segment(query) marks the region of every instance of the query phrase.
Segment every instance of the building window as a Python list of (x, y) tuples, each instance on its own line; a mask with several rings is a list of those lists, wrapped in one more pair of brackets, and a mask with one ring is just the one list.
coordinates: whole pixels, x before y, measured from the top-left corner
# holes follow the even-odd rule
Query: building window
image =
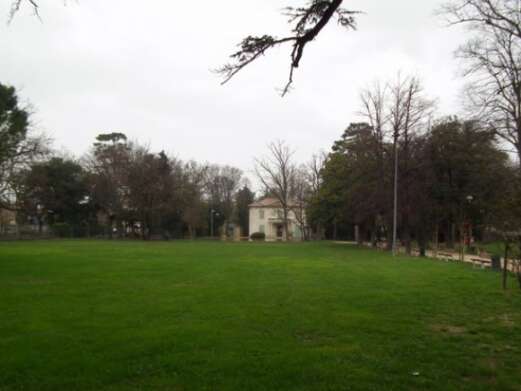
[(261, 209), (259, 211), (259, 217), (260, 219), (264, 219), (264, 211), (265, 210)]
[(260, 225), (259, 228), (259, 232), (261, 233), (265, 233), (265, 227), (264, 225)]

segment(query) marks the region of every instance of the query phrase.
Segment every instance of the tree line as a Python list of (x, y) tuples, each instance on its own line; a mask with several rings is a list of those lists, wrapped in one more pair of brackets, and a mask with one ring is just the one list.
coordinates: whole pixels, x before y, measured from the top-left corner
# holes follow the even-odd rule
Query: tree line
[[(377, 83), (360, 94), (360, 121), (350, 125), (326, 157), (304, 165), (293, 164), (291, 149), (283, 143), (269, 144), (269, 157), (256, 160), (256, 172), (265, 192), (279, 199), (286, 217), (290, 205), (307, 205), (304, 224), (309, 231), (332, 237), (351, 236), (361, 240), (368, 237), (374, 244), (385, 239), (388, 246), (401, 240), (409, 252), (414, 241), (423, 249), (429, 241), (442, 241), (451, 246), (469, 236), (469, 229), (479, 238), (496, 230), (509, 242), (518, 241), (519, 213), (519, 163), (521, 156), (521, 12), (518, 0), (452, 0), (441, 7), (438, 14), (450, 24), (467, 26), (468, 41), (458, 49), (457, 55), (463, 62), (464, 77), (468, 80), (464, 98), (465, 114), (461, 117), (435, 118), (436, 102), (428, 97), (419, 78), (407, 76)], [(171, 186), (161, 182), (166, 177), (185, 188), (184, 192), (177, 192), (177, 205), (183, 205), (183, 212), (173, 213), (192, 235), (200, 229), (200, 208), (179, 199), (200, 200), (209, 205), (212, 197), (206, 177), (211, 170), (192, 162), (184, 163), (160, 154), (156, 156), (146, 149), (123, 140), (102, 139), (98, 140), (89, 162), (81, 168), (101, 181), (89, 200), (110, 199), (108, 203), (97, 201), (109, 219), (120, 220), (122, 205), (134, 211), (133, 216), (143, 222), (143, 228), (165, 224), (158, 220), (160, 206)], [(272, 48), (287, 43), (292, 45), (289, 80), (282, 93), (287, 92), (293, 80), (293, 72), (299, 66), (305, 46), (314, 40), (331, 20), (353, 29), (357, 12), (342, 8), (343, 1), (324, 1), (310, 1), (302, 7), (286, 7), (284, 12), (292, 26), (292, 33), (281, 38), (270, 35), (245, 37), (230, 62), (218, 70), (228, 80)], [(8, 135), (1, 147), (12, 152), (13, 158), (0, 160), (4, 178), (15, 167), (23, 165), (24, 157), (41, 154), (41, 140), (27, 137), (17, 140), (13, 134)], [(127, 168), (135, 168), (133, 175), (121, 175), (121, 193), (126, 195), (124, 202), (109, 191), (108, 174), (118, 177), (117, 159)], [(146, 171), (151, 169), (160, 181), (151, 181), (151, 188), (161, 185), (162, 196), (129, 191), (139, 187), (149, 176)], [(111, 169), (104, 166), (103, 157), (106, 153), (115, 154)], [(29, 119), (15, 110), (11, 114), (13, 122), (18, 114), (18, 126)], [(229, 207), (222, 207), (220, 219), (229, 220)], [(13, 16), (22, 2), (17, 1), (13, 3)], [(320, 162), (315, 174), (312, 166)], [(38, 2), (30, 2), (37, 10)]]
[[(443, 242), (447, 247), (454, 248), (456, 244), (470, 234), (477, 239), (485, 239), (499, 232), (514, 231), (519, 228), (519, 202), (521, 194), (519, 168), (497, 142), (494, 133), (475, 120), (464, 120), (453, 117), (397, 124), (395, 118), (412, 118), (415, 104), (407, 99), (401, 105), (399, 95), (385, 93), (374, 95), (373, 91), (363, 95), (363, 101), (369, 121), (350, 124), (340, 139), (335, 142), (322, 170), (319, 193), (309, 201), (309, 220), (326, 227), (328, 237), (353, 239), (370, 242), (375, 246), (382, 241), (391, 250), (394, 227), (400, 240), (409, 254), (415, 241), (423, 254), (429, 243)], [(368, 96), (375, 97), (376, 109), (366, 105)], [(396, 178), (398, 183), (396, 195), (394, 191)], [(410, 78), (406, 83), (418, 83)], [(397, 215), (396, 222), (393, 215), (396, 209)]]
[[(194, 238), (202, 236), (231, 236), (233, 227), (240, 227), (242, 237), (249, 237), (249, 205), (254, 202), (255, 196), (248, 179), (241, 170), (235, 167), (181, 160), (162, 151), (154, 153), (148, 146), (129, 140), (124, 133), (112, 132), (98, 135), (87, 153), (79, 159), (53, 153), (50, 141), (42, 136), (36, 136), (31, 124), (29, 111), (20, 105), (16, 90), (0, 83), (0, 210), (14, 211), (19, 227), (28, 226), (30, 232), (47, 233), (65, 237), (152, 238)], [(294, 150), (284, 141), (269, 143), (266, 155), (255, 159), (255, 173), (261, 188), (258, 197), (272, 197), (279, 201), (284, 223), (284, 238), (288, 238), (288, 216), (291, 211), (305, 239), (310, 239), (312, 233), (306, 215), (306, 207), (309, 200), (318, 191), (324, 155), (313, 156), (308, 164), (297, 164), (294, 160)]]
[[(194, 161), (182, 161), (163, 152), (152, 152), (147, 146), (131, 141), (122, 133), (99, 134), (88, 153), (80, 159), (58, 156), (51, 154), (48, 139), (31, 136), (29, 113), (19, 105), (15, 89), (0, 84), (0, 209), (15, 211), (19, 225), (29, 224), (36, 226), (41, 233), (48, 226), (59, 236), (84, 236), (135, 237), (146, 239), (153, 237), (172, 238), (207, 236), (214, 227), (216, 232), (232, 223), (240, 226), (244, 235), (248, 234), (248, 205), (254, 201), (254, 195), (242, 171), (234, 167), (211, 164), (201, 164)], [(209, 226), (212, 221), (215, 227)]]

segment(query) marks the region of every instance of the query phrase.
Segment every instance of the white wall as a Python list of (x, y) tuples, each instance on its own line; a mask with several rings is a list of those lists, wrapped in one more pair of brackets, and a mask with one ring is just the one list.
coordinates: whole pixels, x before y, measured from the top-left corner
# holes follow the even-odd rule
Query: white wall
[(264, 211), (264, 208), (259, 208), (251, 207), (249, 210), (249, 233), (250, 235), (257, 232), (260, 232), (260, 225), (263, 224), (267, 225), (267, 222), (266, 215), (264, 220), (260, 219), (259, 210), (263, 209)]
[[(264, 232), (266, 235), (267, 239), (276, 239), (276, 230), (273, 226), (273, 223), (269, 220), (276, 218), (279, 212), (282, 216), (282, 210), (277, 208), (268, 208), (250, 207), (249, 212), (249, 234), (263, 231), (261, 229), (264, 225)], [(295, 238), (300, 236), (295, 234), (298, 229), (298, 224), (293, 211), (288, 211), (289, 230)], [(260, 211), (264, 211), (264, 218), (261, 218), (261, 214)]]

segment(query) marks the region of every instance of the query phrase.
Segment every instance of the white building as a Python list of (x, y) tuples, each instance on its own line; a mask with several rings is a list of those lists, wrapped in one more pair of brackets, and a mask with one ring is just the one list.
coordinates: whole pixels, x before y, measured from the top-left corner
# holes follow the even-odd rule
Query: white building
[[(265, 198), (250, 205), (249, 206), (249, 231), (250, 235), (258, 232), (265, 233), (267, 241), (283, 240), (284, 236), (283, 211), (281, 204), (276, 198)], [(291, 208), (288, 212), (288, 240), (302, 240), (303, 236), (300, 221), (305, 221), (304, 210), (296, 208), (292, 203)], [(302, 218), (297, 219), (297, 216)]]
[(11, 233), (15, 233), (17, 229), (16, 214), (15, 212), (0, 208), (0, 235), (5, 235)]

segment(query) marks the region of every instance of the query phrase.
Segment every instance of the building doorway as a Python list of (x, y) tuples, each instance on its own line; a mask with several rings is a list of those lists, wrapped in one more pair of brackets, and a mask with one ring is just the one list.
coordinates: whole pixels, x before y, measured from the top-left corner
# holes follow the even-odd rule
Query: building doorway
[(283, 240), (283, 225), (281, 224), (277, 224), (276, 227), (276, 234), (277, 240)]

